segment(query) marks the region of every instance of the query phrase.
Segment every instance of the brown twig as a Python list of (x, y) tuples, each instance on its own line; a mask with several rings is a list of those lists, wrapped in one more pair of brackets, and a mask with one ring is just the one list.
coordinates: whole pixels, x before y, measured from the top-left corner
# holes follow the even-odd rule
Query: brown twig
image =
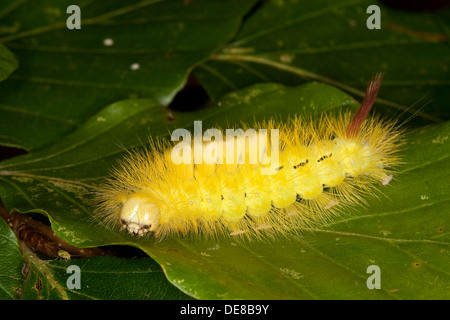
[(83, 258), (104, 255), (111, 255), (108, 251), (98, 248), (78, 248), (69, 244), (58, 237), (49, 226), (28, 216), (16, 212), (8, 213), (6, 209), (0, 206), (0, 215), (8, 224), (16, 235), (18, 239), (24, 243), (28, 247), (34, 251), (42, 253), (50, 257), (58, 258), (60, 250), (63, 250), (67, 252), (72, 256), (78, 258)]

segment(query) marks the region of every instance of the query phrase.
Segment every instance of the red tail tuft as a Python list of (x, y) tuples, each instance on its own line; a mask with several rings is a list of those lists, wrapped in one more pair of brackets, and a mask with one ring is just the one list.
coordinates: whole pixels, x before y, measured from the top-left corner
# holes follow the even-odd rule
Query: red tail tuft
[(366, 93), (362, 103), (359, 109), (351, 121), (347, 128), (346, 134), (349, 139), (356, 136), (364, 120), (365, 120), (373, 105), (377, 96), (383, 78), (383, 74), (379, 73), (374, 76), (374, 77), (369, 84), (366, 90)]

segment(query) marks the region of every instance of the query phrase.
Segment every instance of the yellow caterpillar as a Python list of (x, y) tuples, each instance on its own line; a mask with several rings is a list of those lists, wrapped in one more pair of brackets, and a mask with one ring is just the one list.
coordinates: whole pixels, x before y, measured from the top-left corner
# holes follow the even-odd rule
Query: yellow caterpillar
[[(174, 160), (174, 147), (167, 144), (131, 154), (114, 170), (113, 177), (99, 191), (99, 214), (105, 221), (120, 225), (132, 235), (141, 236), (147, 234), (160, 238), (171, 235), (197, 234), (202, 235), (251, 235), (283, 233), (319, 222), (323, 222), (339, 213), (340, 209), (364, 202), (364, 197), (380, 184), (387, 185), (392, 178), (392, 170), (399, 161), (398, 155), (401, 133), (392, 121), (384, 121), (379, 118), (366, 118), (376, 98), (383, 76), (377, 75), (368, 86), (364, 100), (355, 116), (347, 113), (336, 116), (324, 115), (317, 121), (309, 121), (296, 117), (283, 124), (273, 120), (255, 125), (256, 129), (278, 129), (278, 135), (264, 135), (260, 132), (249, 136), (239, 135), (232, 140), (233, 162), (225, 161), (230, 141), (215, 140), (210, 142), (202, 142), (202, 150), (210, 150), (210, 162), (180, 163)], [(258, 155), (266, 154), (255, 162), (250, 161), (251, 151), (256, 144)], [(194, 160), (197, 154), (187, 154), (183, 152), (185, 159)], [(276, 152), (278, 156), (276, 160), (267, 161)], [(243, 142), (243, 149), (236, 148), (237, 142)], [(272, 149), (276, 142), (277, 149)]]

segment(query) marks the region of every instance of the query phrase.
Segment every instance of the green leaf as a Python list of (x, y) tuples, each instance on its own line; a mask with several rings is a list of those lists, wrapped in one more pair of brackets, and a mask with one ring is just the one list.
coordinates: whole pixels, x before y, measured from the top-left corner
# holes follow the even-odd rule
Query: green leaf
[[(19, 57), (20, 67), (0, 88), (0, 117), (3, 121), (0, 127), (0, 144), (32, 150), (38, 149), (75, 129), (89, 117), (105, 106), (116, 101), (133, 97), (154, 98), (166, 106), (183, 86), (191, 69), (206, 59), (229, 40), (237, 30), (243, 16), (256, 0), (248, 1), (171, 1), (154, 0), (110, 1), (76, 1), (62, 0), (24, 1), (3, 1), (0, 5), (0, 13), (4, 34), (0, 34), (0, 41)], [(81, 12), (81, 29), (67, 29), (66, 22), (70, 15), (65, 12), (69, 5), (79, 5)]]
[[(165, 299), (176, 300), (193, 299), (183, 293), (168, 282), (161, 267), (150, 258), (129, 259), (113, 257), (95, 257), (83, 259), (66, 261), (57, 260), (45, 261), (31, 260), (35, 267), (34, 274), (30, 274), (26, 281), (36, 285), (36, 279), (40, 279), (42, 288), (38, 291), (28, 284), (25, 288), (22, 299), (63, 299), (78, 300), (82, 299), (131, 300), (161, 300)], [(76, 273), (67, 271), (70, 266), (75, 266), (79, 268), (80, 282), (80, 289), (67, 287), (68, 278)]]
[[(447, 107), (449, 96), (449, 84), (450, 50), (448, 43), (450, 35), (449, 10), (432, 13), (422, 13), (404, 12), (387, 7), (378, 2), (363, 0), (335, 1), (331, 0), (309, 1), (276, 0), (267, 2), (244, 22), (239, 32), (222, 51), (215, 55), (207, 62), (198, 66), (194, 73), (213, 99), (217, 99), (224, 94), (256, 83), (275, 82), (291, 85), (297, 85), (310, 80), (320, 81), (339, 87), (359, 99), (364, 95), (365, 87), (371, 77), (377, 72), (384, 72), (385, 76), (378, 100), (378, 108), (395, 116), (407, 108), (407, 115), (426, 105), (418, 117), (427, 123), (450, 119), (450, 114)], [(370, 15), (366, 13), (367, 8), (375, 3), (381, 10), (381, 29), (368, 29), (365, 24)]]
[[(192, 112), (177, 112), (159, 107), (157, 101), (140, 99), (122, 101), (109, 106), (91, 118), (76, 131), (42, 151), (4, 161), (0, 165), (0, 194), (7, 209), (22, 212), (38, 212), (48, 215), (55, 233), (67, 242), (80, 247), (88, 247), (112, 244), (128, 244), (141, 248), (162, 266), (168, 278), (174, 285), (193, 297), (203, 299), (441, 299), (448, 298), (450, 254), (449, 250), (448, 217), (450, 169), (448, 165), (450, 122), (426, 127), (408, 134), (403, 156), (406, 163), (390, 185), (382, 189), (384, 196), (369, 198), (367, 205), (336, 219), (329, 225), (299, 232), (285, 238), (262, 241), (243, 242), (220, 238), (216, 240), (185, 238), (173, 238), (158, 242), (147, 238), (132, 238), (125, 233), (92, 223), (92, 207), (86, 194), (91, 185), (107, 175), (107, 171), (125, 150), (141, 146), (148, 137), (166, 137), (175, 128), (192, 128), (194, 120), (203, 120), (203, 129), (218, 126), (224, 128), (242, 121), (250, 123), (274, 116), (284, 119), (289, 115), (328, 112), (343, 108), (356, 108), (356, 103), (351, 97), (332, 87), (317, 82), (297, 87), (287, 87), (277, 84), (263, 84), (250, 87), (223, 97), (216, 106)], [(378, 265), (381, 270), (381, 290), (369, 290), (366, 285), (367, 269), (371, 265)]]

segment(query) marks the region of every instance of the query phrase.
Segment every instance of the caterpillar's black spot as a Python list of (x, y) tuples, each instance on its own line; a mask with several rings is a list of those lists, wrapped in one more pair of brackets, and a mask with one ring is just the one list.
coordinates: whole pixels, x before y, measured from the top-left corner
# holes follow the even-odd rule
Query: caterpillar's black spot
[(304, 162), (300, 162), (299, 164), (293, 166), (294, 169), (298, 169), (297, 168), (305, 166), (308, 162), (308, 160), (307, 158)]
[(281, 166), (277, 168), (276, 167), (275, 171), (278, 171), (284, 168), (284, 166)]
[(221, 196), (221, 200), (224, 200), (224, 196), (222, 194)]
[(319, 160), (316, 161), (319, 162), (320, 162), (332, 156), (332, 153), (328, 154), (330, 155), (326, 155), (322, 156)]

